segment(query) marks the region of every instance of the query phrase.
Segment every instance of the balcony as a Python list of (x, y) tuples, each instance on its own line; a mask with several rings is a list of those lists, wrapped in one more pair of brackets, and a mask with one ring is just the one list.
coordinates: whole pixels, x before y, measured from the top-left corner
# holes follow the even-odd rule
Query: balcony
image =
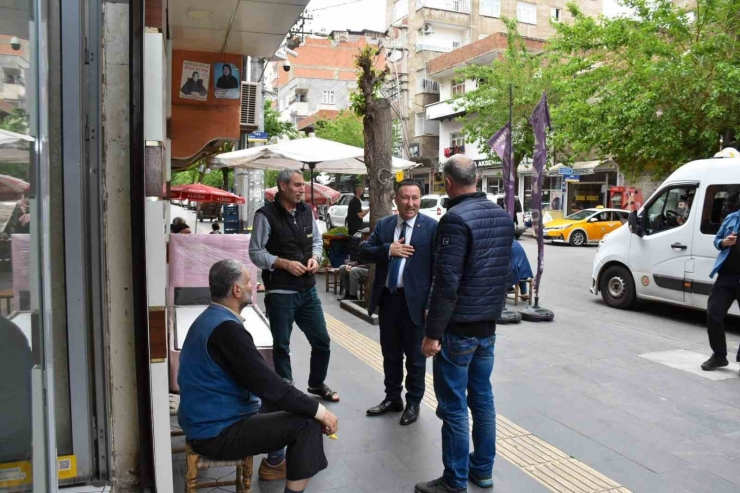
[(428, 43), (416, 43), (415, 48), (417, 53), (421, 51), (430, 51), (434, 52), (447, 53), (452, 52), (453, 48), (449, 46), (444, 46)]
[(429, 8), (449, 11), (467, 14), (471, 14), (471, 4), (470, 0), (417, 0), (417, 10), (424, 8)]
[(422, 78), (417, 78), (417, 84), (416, 90), (417, 94), (424, 93), (439, 94), (439, 83), (431, 80)]
[(465, 114), (465, 109), (461, 106), (461, 102), (450, 100), (442, 101), (437, 103), (431, 104), (426, 107), (426, 120), (439, 120), (450, 119)]
[(309, 114), (309, 102), (301, 102), (295, 101), (290, 104), (288, 108), (291, 116), (298, 116), (307, 117)]

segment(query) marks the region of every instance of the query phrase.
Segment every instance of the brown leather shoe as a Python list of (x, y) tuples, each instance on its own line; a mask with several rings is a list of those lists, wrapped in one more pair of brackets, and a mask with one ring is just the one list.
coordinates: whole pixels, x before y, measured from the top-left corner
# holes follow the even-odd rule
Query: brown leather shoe
[(284, 459), (278, 466), (273, 466), (269, 464), (265, 458), (263, 458), (260, 465), (258, 472), (259, 479), (263, 481), (273, 481), (286, 479), (286, 462)]

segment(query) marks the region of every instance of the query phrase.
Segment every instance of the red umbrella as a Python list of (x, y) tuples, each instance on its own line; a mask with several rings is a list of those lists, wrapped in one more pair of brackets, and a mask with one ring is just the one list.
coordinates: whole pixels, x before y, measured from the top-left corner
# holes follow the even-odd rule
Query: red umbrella
[(30, 190), (30, 184), (18, 178), (6, 175), (0, 175), (0, 200), (17, 200), (22, 198)]
[[(327, 186), (315, 183), (313, 185), (313, 205), (329, 205), (337, 201), (341, 197), (341, 193)], [(276, 195), (279, 189), (276, 186), (265, 191), (265, 196), (267, 200), (274, 201)], [(304, 199), (308, 203), (312, 203), (311, 196), (307, 194)]]
[(189, 200), (195, 202), (212, 202), (232, 204), (245, 204), (245, 198), (217, 188), (201, 184), (188, 184), (171, 187), (170, 199)]

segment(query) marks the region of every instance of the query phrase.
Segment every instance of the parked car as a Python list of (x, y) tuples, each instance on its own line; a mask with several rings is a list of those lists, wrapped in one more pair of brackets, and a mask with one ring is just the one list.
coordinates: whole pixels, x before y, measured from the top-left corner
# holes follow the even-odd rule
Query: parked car
[(627, 220), (629, 212), (617, 209), (593, 208), (583, 210), (570, 215), (563, 219), (550, 221), (544, 225), (544, 239), (559, 242), (569, 243), (574, 246), (583, 246), (589, 243), (597, 243), (610, 233), (621, 227)]
[[(448, 195), (441, 195), (432, 194), (421, 197), (420, 213), (438, 220), (442, 218), (447, 210)], [(518, 240), (522, 234), (526, 229), (521, 204), (519, 198), (515, 196), (515, 207), (516, 213), (515, 236)], [(499, 206), (504, 207), (504, 196), (501, 194), (486, 194), (488, 199), (498, 204)]]
[[(326, 214), (326, 223), (329, 230), (335, 227), (345, 226), (346, 224), (348, 206), (355, 194), (349, 193), (344, 193), (336, 203), (328, 208)], [(368, 213), (363, 219), (364, 227), (369, 227), (370, 216)], [(369, 208), (369, 201), (363, 198), (361, 201), (363, 210)]]
[(419, 212), (424, 215), (438, 220), (445, 214), (446, 210), (444, 201), (447, 201), (447, 195), (435, 195), (425, 195), (421, 197), (421, 200)]
[[(625, 309), (633, 307), (638, 299), (657, 301), (705, 310), (714, 281), (709, 275), (719, 254), (713, 242), (725, 217), (734, 210), (740, 196), (740, 153), (732, 149), (726, 149), (713, 158), (687, 163), (669, 176), (639, 211), (629, 212), (628, 225), (612, 233), (601, 242), (594, 259), (591, 292), (596, 295), (601, 294), (606, 304), (611, 307)], [(735, 303), (729, 312), (740, 316), (740, 311)]]

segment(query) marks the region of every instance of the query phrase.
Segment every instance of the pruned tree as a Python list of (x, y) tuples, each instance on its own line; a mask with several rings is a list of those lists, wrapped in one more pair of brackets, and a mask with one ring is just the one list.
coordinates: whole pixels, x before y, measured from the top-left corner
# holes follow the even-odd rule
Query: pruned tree
[(350, 108), (363, 119), (364, 149), (364, 159), (368, 174), (370, 193), (370, 226), (372, 231), (377, 220), (392, 213), (391, 200), (393, 193), (392, 152), (393, 133), (392, 128), (392, 108), (389, 100), (380, 96), (380, 89), (390, 70), (387, 66), (382, 69), (378, 68), (381, 64), (381, 50), (373, 45), (368, 45), (361, 49), (355, 61), (358, 72), (357, 84), (359, 90), (351, 95)]

